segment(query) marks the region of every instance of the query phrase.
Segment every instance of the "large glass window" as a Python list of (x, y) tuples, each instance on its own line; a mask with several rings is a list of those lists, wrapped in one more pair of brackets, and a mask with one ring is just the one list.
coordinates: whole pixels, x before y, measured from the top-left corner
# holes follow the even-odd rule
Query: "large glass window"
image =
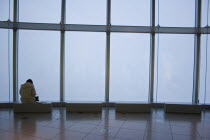
[(194, 56), (194, 35), (188, 35), (164, 34), (160, 34), (159, 37), (159, 41), (158, 39), (158, 35), (156, 35), (156, 63), (155, 70), (156, 74), (155, 81), (155, 92), (154, 97), (155, 101), (160, 102), (192, 102), (193, 79)]
[(12, 22), (13, 18), (13, 0), (0, 0), (0, 21), (6, 21), (10, 19)]
[(106, 23), (106, 0), (66, 0), (66, 19), (68, 24), (88, 24), (101, 25), (105, 25)]
[(210, 86), (209, 88), (210, 82), (210, 72), (209, 74), (210, 67), (210, 63), (209, 59), (210, 51), (210, 40), (209, 35), (202, 35), (201, 38), (201, 52), (200, 69), (200, 78), (199, 95), (199, 99), (200, 103), (210, 104)]
[(104, 101), (105, 97), (105, 52), (106, 38), (105, 33), (83, 32), (67, 32), (66, 35), (65, 53), (66, 58), (65, 63), (65, 95), (66, 101)]
[(110, 101), (148, 101), (149, 83), (149, 63), (150, 43), (150, 35), (148, 34), (143, 34), (121, 33), (112, 33), (111, 35), (110, 64)]
[[(195, 0), (156, 0), (156, 25), (158, 25), (158, 20), (160, 26), (179, 27), (194, 27), (195, 25)], [(158, 3), (159, 1), (159, 4)], [(158, 7), (159, 6), (159, 9)]]
[[(105, 97), (105, 75), (106, 33), (92, 32), (65, 32), (65, 101), (104, 101)], [(110, 101), (148, 101), (149, 83), (150, 43), (150, 34), (140, 33), (111, 33), (110, 48)], [(194, 34), (189, 35), (185, 34), (180, 35), (176, 34), (156, 34), (155, 47), (156, 58), (155, 69), (155, 75), (154, 100), (157, 102), (192, 102), (193, 78), (194, 54)], [(59, 101), (60, 97), (60, 31), (46, 31), (20, 30), (18, 33), (18, 88), (30, 77), (33, 81), (39, 97), (40, 95), (40, 101)], [(195, 27), (195, 16), (196, 0), (155, 0), (155, 24), (164, 27)], [(150, 26), (150, 16), (151, 0), (111, 0), (111, 24), (123, 26)], [(107, 0), (66, 0), (66, 24), (79, 24), (106, 25), (107, 15)], [(61, 8), (62, 0), (18, 0), (19, 22), (46, 23), (55, 23), (59, 24), (61, 20)], [(12, 30), (4, 29), (0, 29), (0, 87), (1, 91), (0, 96), (0, 102), (7, 102), (12, 101), (12, 65), (12, 34)], [(202, 35), (201, 40), (201, 52), (199, 96), (200, 103), (210, 103), (210, 88), (206, 85), (210, 84), (210, 80), (208, 72), (209, 67), (208, 56), (210, 49), (206, 50), (206, 45), (209, 46), (209, 37)], [(14, 0), (0, 0), (0, 21), (4, 21), (13, 20)], [(202, 0), (201, 22), (203, 27), (207, 26), (210, 22), (210, 0)]]
[(60, 93), (60, 84), (59, 80), (60, 81), (59, 77), (60, 73), (60, 32), (52, 31), (38, 31), (24, 30), (20, 30), (19, 33), (18, 64), (18, 81), (19, 87), (28, 79), (32, 79), (34, 83), (37, 93), (40, 98), (40, 101), (59, 101)]
[(124, 25), (141, 26), (149, 26), (150, 24), (150, 0), (112, 0), (111, 7), (111, 21), (112, 25)]
[(0, 102), (9, 102), (13, 100), (12, 93), (12, 58), (12, 30), (4, 29), (0, 29), (0, 64), (0, 98)]
[(46, 23), (60, 23), (61, 17), (61, 0), (19, 0), (19, 21), (22, 22), (29, 22)]

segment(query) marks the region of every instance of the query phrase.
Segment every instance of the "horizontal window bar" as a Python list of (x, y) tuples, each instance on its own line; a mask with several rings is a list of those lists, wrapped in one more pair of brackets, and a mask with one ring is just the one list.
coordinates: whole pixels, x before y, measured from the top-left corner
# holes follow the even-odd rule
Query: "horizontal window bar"
[(98, 32), (106, 32), (108, 31), (113, 32), (117, 32), (136, 33), (156, 33), (175, 34), (209, 34), (210, 28), (205, 27), (201, 28), (191, 27), (161, 27), (141, 26), (115, 26), (111, 25), (109, 29), (108, 27), (110, 26), (104, 25), (90, 25), (70, 24), (59, 24), (39, 23), (35, 23), (15, 22), (9, 22), (1, 21), (0, 24), (0, 28), (13, 29), (19, 29), (38, 30), (44, 30), (69, 31), (79, 31)]

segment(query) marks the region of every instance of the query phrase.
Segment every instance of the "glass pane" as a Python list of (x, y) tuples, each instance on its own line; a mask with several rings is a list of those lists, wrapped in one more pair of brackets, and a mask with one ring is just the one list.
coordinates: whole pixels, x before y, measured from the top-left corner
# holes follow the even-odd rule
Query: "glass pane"
[(13, 0), (0, 0), (0, 21), (7, 21), (9, 18), (12, 22), (13, 18)]
[[(194, 27), (195, 25), (195, 0), (156, 0), (156, 25), (158, 25), (158, 17), (159, 19), (159, 24), (160, 26), (179, 27)], [(158, 13), (158, 1), (159, 3), (159, 16)]]
[(0, 102), (9, 102), (13, 100), (12, 93), (12, 39), (12, 30), (2, 29), (0, 29), (0, 64), (1, 68), (0, 69), (0, 90), (1, 88), (0, 97)]
[[(200, 103), (210, 104), (210, 86), (209, 88), (210, 82), (210, 72), (209, 74), (210, 67), (210, 63), (209, 59), (210, 51), (210, 39), (208, 34), (208, 36), (206, 35), (202, 35), (201, 38), (201, 52), (200, 69), (200, 83), (199, 90), (200, 88), (199, 93), (199, 99)], [(207, 51), (206, 49), (207, 46)], [(207, 74), (206, 72), (207, 69)], [(207, 59), (206, 57), (207, 55)], [(205, 82), (206, 80), (206, 84)], [(205, 91), (206, 89), (206, 93)]]
[(106, 23), (106, 0), (66, 0), (66, 20), (68, 24), (90, 24), (101, 25), (105, 25)]
[[(156, 77), (155, 81), (155, 85), (158, 86), (157, 92), (158, 93), (154, 96), (154, 100), (158, 102), (192, 102), (193, 79), (194, 54), (194, 35), (181, 35), (163, 34), (159, 35), (159, 55), (157, 55), (157, 49), (156, 52), (156, 63), (157, 65), (157, 58), (158, 60), (158, 70), (156, 65), (155, 72)], [(158, 47), (158, 36), (156, 36), (156, 50)], [(154, 93), (156, 93), (156, 89), (157, 87), (155, 87)], [(158, 71), (158, 75), (157, 75), (157, 71)], [(157, 82), (158, 79), (158, 84)]]
[(66, 74), (65, 75), (65, 93), (66, 101), (104, 101), (105, 97), (105, 50), (106, 38), (105, 33), (82, 32), (66, 32), (66, 51), (65, 70)]
[(22, 22), (29, 22), (46, 23), (60, 23), (61, 17), (61, 0), (19, 0), (19, 21)]
[(125, 25), (142, 26), (149, 26), (150, 24), (150, 0), (112, 0), (111, 7), (111, 21), (112, 25)]
[(150, 43), (150, 35), (148, 34), (140, 34), (118, 33), (112, 33), (111, 35), (110, 66), (110, 101), (148, 101), (149, 83), (149, 63)]
[(210, 8), (210, 2), (208, 3), (209, 0), (202, 0), (202, 13), (201, 11), (202, 15), (202, 25), (200, 26), (204, 27), (207, 26), (207, 19), (208, 21), (208, 26), (210, 22), (210, 10), (207, 9)]
[(60, 96), (60, 81), (60, 75), (60, 39), (60, 32), (50, 31), (38, 31), (24, 30), (20, 30), (19, 33), (19, 45), (18, 72), (18, 77), (19, 77), (18, 81), (19, 87), (28, 79), (32, 79), (38, 95), (40, 97), (40, 101), (58, 101)]

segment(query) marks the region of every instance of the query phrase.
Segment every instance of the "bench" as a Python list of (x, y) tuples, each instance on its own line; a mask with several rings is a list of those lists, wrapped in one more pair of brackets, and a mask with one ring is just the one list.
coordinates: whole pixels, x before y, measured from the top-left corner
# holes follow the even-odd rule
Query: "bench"
[(179, 103), (181, 104), (177, 103), (166, 103), (164, 107), (166, 113), (199, 113), (199, 115), (202, 111), (202, 105), (196, 104), (189, 104)]
[(52, 111), (52, 105), (49, 103), (14, 103), (13, 108), (14, 108), (14, 112), (19, 113), (47, 113)]
[(131, 103), (121, 102), (117, 102), (116, 105), (116, 112), (127, 113), (149, 113), (151, 110), (151, 104), (149, 103)]
[(97, 113), (102, 112), (102, 103), (100, 102), (69, 102), (71, 103), (66, 103), (66, 111), (69, 112), (78, 112), (93, 113)]

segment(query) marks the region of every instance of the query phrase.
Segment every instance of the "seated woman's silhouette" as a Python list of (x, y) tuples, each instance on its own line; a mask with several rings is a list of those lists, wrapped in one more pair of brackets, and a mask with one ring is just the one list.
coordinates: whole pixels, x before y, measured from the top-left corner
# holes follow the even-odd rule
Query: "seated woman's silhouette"
[(27, 83), (22, 84), (20, 90), (20, 92), (21, 98), (20, 98), (22, 103), (35, 103), (36, 99), (35, 100), (36, 93), (35, 86), (34, 88), (33, 81), (30, 79), (29, 79), (25, 82)]

